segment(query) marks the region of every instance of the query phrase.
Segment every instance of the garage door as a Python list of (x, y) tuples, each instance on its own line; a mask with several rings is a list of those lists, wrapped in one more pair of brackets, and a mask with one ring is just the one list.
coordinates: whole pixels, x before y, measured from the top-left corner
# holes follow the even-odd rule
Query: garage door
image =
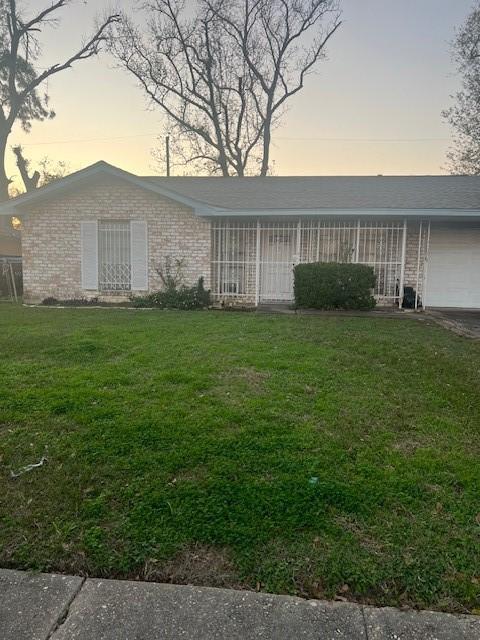
[(480, 225), (444, 225), (432, 223), (430, 245), (426, 298), (426, 306), (438, 307), (480, 308)]

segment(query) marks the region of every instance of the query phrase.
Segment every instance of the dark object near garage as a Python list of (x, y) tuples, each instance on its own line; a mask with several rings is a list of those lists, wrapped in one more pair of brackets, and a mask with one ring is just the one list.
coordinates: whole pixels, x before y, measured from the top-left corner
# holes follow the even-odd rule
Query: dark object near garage
[[(414, 288), (408, 286), (404, 287), (403, 308), (410, 309), (414, 309), (415, 307), (416, 292)], [(418, 297), (417, 302), (417, 308), (420, 308), (422, 305), (420, 297)]]

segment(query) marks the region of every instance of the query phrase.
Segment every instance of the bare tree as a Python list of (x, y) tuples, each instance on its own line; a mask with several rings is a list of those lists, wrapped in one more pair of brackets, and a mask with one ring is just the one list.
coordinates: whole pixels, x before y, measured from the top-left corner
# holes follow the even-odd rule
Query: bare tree
[(194, 18), (187, 16), (183, 0), (155, 0), (147, 4), (150, 16), (146, 36), (125, 15), (111, 38), (111, 50), (120, 62), (137, 80), (152, 103), (160, 107), (167, 116), (171, 137), (175, 142), (174, 153), (185, 152), (185, 160), (211, 173), (243, 175), (261, 137), (261, 124), (252, 107), (255, 92), (251, 84), (255, 81), (238, 51), (229, 46), (228, 36), (217, 18), (204, 0), (199, 2)]
[[(315, 66), (324, 56), (327, 42), (341, 25), (337, 2), (330, 0), (246, 0), (232, 4), (229, 0), (209, 0), (209, 4), (239, 47), (252, 74), (261, 86), (264, 99), (260, 101), (260, 111), (263, 121), (263, 148), (260, 175), (266, 175), (269, 167), (272, 126), (281, 115), (287, 100), (300, 91), (304, 86), (306, 76), (313, 71)], [(325, 19), (332, 15), (330, 22), (324, 27)]]
[(288, 99), (303, 88), (305, 79), (323, 56), (326, 44), (340, 25), (337, 0), (197, 0), (193, 17), (188, 15), (185, 0), (151, 0), (144, 5), (150, 17), (146, 34), (142, 33), (126, 15), (114, 30), (111, 39), (111, 51), (125, 68), (135, 77), (152, 103), (160, 107), (167, 117), (167, 127), (172, 139), (176, 141), (175, 155), (180, 154), (185, 162), (210, 172), (225, 175), (268, 174), (272, 129), (280, 120)]
[(447, 154), (450, 172), (458, 174), (468, 174), (475, 175), (480, 174), (480, 1), (475, 6), (463, 25), (459, 30), (453, 43), (453, 56), (462, 79), (461, 89), (454, 95), (455, 103), (447, 110), (443, 114), (453, 128), (454, 134), (454, 144)]
[(35, 169), (30, 175), (29, 171), (31, 163), (24, 155), (22, 147), (18, 145), (12, 148), (13, 152), (16, 157), (16, 163), (20, 173), (26, 192), (31, 191), (39, 187), (44, 186), (54, 180), (64, 177), (68, 172), (68, 165), (63, 161), (53, 162), (48, 156), (44, 156), (38, 163), (38, 169)]
[(33, 121), (55, 117), (55, 112), (50, 108), (48, 95), (40, 91), (47, 79), (69, 68), (75, 63), (97, 55), (105, 39), (106, 29), (118, 19), (118, 15), (109, 15), (97, 24), (93, 34), (89, 37), (70, 55), (65, 60), (51, 65), (45, 69), (39, 69), (36, 64), (41, 52), (41, 48), (38, 38), (47, 25), (54, 26), (58, 23), (58, 14), (60, 10), (72, 4), (72, 0), (58, 0), (48, 3), (46, 7), (31, 16), (25, 16), (18, 6), (16, 0), (0, 0), (0, 200), (8, 198), (8, 186), (10, 181), (6, 173), (5, 161), (8, 139), (15, 123), (19, 122), (25, 131), (29, 131)]

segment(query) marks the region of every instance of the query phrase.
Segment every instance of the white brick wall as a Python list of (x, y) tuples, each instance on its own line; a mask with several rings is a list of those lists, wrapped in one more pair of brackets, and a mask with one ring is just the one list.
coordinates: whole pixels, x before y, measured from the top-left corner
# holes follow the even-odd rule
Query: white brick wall
[[(167, 256), (184, 260), (184, 272), (186, 284), (194, 284), (200, 276), (204, 276), (206, 288), (210, 287), (210, 222), (197, 217), (192, 210), (185, 206), (114, 178), (108, 178), (97, 181), (68, 194), (55, 197), (50, 201), (37, 205), (22, 216), (23, 228), (22, 239), (24, 286), (24, 299), (28, 302), (38, 302), (50, 296), (60, 299), (103, 297), (99, 292), (82, 290), (81, 285), (81, 260), (80, 225), (82, 221), (105, 219), (127, 219), (146, 220), (148, 227), (148, 254), (149, 289), (153, 291), (162, 288), (156, 268), (163, 263)], [(112, 301), (112, 294), (108, 294), (108, 299)]]

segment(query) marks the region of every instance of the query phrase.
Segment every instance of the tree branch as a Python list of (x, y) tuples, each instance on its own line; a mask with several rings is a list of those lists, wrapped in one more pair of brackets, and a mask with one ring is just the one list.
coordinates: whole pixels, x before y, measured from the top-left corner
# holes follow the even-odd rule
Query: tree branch
[(16, 163), (21, 175), (25, 188), (27, 192), (34, 190), (38, 185), (40, 178), (40, 174), (37, 170), (30, 176), (28, 172), (28, 167), (29, 163), (23, 155), (23, 150), (21, 146), (17, 145), (12, 149), (16, 157)]

